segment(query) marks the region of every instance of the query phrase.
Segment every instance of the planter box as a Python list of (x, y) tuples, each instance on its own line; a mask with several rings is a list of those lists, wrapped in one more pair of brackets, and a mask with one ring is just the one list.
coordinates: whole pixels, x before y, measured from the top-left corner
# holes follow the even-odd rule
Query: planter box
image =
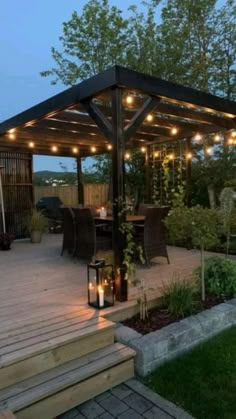
[(236, 298), (224, 303), (223, 303), (195, 315), (186, 318), (180, 321), (171, 324), (161, 329), (146, 335), (141, 334), (128, 327), (118, 324), (115, 332), (116, 340), (123, 343), (132, 348), (136, 351), (135, 366), (136, 373), (141, 376), (146, 376), (154, 370), (160, 365), (173, 358), (189, 350), (200, 343), (207, 340), (211, 337), (228, 328), (236, 324)]

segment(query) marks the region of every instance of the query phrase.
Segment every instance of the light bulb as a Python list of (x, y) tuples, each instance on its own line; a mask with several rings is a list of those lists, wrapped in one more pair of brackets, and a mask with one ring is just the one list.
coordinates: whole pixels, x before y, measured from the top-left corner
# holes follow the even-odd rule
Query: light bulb
[(159, 157), (159, 153), (160, 152), (156, 151), (154, 153), (154, 158), (155, 158)]
[(219, 136), (221, 135), (217, 134), (214, 136), (214, 141), (217, 142), (219, 142), (221, 137)]
[(202, 135), (198, 133), (197, 133), (194, 138), (196, 141), (200, 141), (202, 139)]
[(149, 122), (153, 121), (153, 115), (152, 114), (148, 114), (146, 118), (147, 121)]
[(178, 129), (175, 127), (174, 126), (171, 130), (171, 134), (174, 135), (176, 135), (178, 133)]
[(78, 147), (73, 147), (72, 150), (73, 153), (76, 154), (78, 153)]
[(141, 149), (140, 149), (142, 153), (145, 153), (146, 151), (146, 147), (141, 147)]
[(91, 152), (95, 153), (96, 151), (96, 147), (94, 146), (91, 147)]
[(58, 147), (56, 146), (52, 146), (52, 148), (51, 148), (53, 152), (57, 152), (58, 151)]
[(190, 151), (188, 154), (187, 152), (186, 158), (190, 160), (191, 158), (192, 160), (192, 154)]
[(129, 160), (130, 158), (130, 153), (126, 152), (128, 153), (125, 153), (125, 156), (124, 156), (126, 160)]
[(29, 147), (32, 148), (33, 148), (35, 144), (33, 143), (35, 142), (29, 142)]
[(133, 96), (129, 95), (127, 96), (126, 97), (126, 103), (129, 105), (133, 104), (134, 100)]
[(112, 145), (110, 144), (108, 144), (107, 147), (108, 150), (112, 150)]

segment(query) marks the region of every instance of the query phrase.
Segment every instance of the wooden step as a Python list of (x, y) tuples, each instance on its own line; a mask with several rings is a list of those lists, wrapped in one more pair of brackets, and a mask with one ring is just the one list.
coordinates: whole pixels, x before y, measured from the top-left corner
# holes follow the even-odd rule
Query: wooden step
[(101, 317), (93, 310), (88, 309), (77, 312), (66, 318), (61, 316), (51, 318), (46, 321), (36, 323), (20, 328), (13, 329), (0, 335), (0, 389), (62, 364), (69, 361), (111, 344), (114, 342), (114, 323)]
[(115, 343), (78, 359), (75, 359), (55, 368), (37, 375), (0, 391), (0, 410), (9, 410), (16, 414), (17, 419), (29, 419), (36, 418), (51, 419), (60, 414), (92, 398), (130, 378), (134, 375), (134, 370), (133, 359), (136, 353), (131, 349), (126, 347), (119, 343)]

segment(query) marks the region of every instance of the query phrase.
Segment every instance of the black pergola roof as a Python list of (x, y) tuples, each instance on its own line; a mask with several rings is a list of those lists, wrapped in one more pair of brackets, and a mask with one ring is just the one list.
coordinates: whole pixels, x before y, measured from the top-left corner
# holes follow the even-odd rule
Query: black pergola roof
[[(93, 154), (91, 147), (96, 147), (96, 153), (107, 151), (108, 144), (112, 142), (112, 108), (111, 104), (112, 96), (112, 90), (117, 87), (121, 88), (123, 93), (123, 107), (124, 133), (127, 134), (126, 148), (155, 144), (187, 138), (192, 138), (198, 133), (203, 135), (214, 134), (218, 132), (229, 132), (236, 128), (236, 103), (228, 100), (204, 93), (194, 89), (165, 81), (161, 79), (140, 73), (119, 66), (115, 66), (93, 77), (7, 120), (0, 125), (0, 151), (28, 151), (31, 143), (31, 153), (36, 154), (72, 156), (78, 155), (85, 156)], [(130, 106), (126, 102), (126, 95), (133, 95), (133, 102)], [(152, 113), (153, 119), (149, 122), (145, 119), (148, 112)], [(178, 131), (174, 136), (171, 130), (175, 126)], [(52, 151), (52, 146), (57, 146), (57, 151)]]

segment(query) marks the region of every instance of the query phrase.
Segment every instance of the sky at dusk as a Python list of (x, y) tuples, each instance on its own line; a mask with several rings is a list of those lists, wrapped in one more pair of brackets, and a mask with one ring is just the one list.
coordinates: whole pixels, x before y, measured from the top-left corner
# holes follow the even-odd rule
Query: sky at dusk
[[(66, 89), (61, 83), (54, 86), (50, 85), (50, 79), (40, 77), (40, 71), (50, 69), (54, 64), (51, 56), (50, 47), (53, 46), (60, 48), (59, 37), (62, 32), (62, 22), (68, 20), (74, 10), (81, 11), (87, 0), (42, 0), (38, 1), (26, 0), (16, 1), (18, 0), (0, 0), (1, 19), (0, 32), (1, 59), (0, 66), (0, 122)], [(34, 170), (60, 170), (59, 161), (65, 162), (69, 170), (73, 168), (73, 163), (72, 159), (52, 158), (47, 158), (36, 156), (34, 159)], [(110, 0), (110, 3), (115, 5), (122, 10), (127, 10), (127, 7), (132, 4), (141, 4), (141, 1), (127, 0)]]

